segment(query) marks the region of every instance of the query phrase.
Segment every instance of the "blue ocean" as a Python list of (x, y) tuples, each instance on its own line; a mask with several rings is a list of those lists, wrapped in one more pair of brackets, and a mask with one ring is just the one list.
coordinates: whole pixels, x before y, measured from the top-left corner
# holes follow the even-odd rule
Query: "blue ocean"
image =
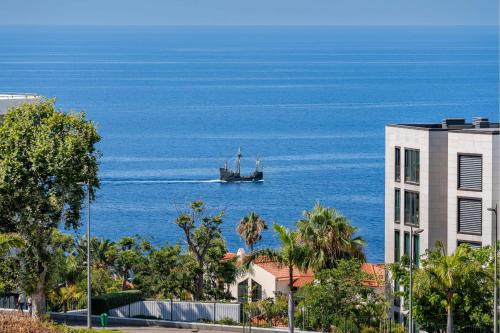
[[(102, 184), (92, 208), (92, 231), (94, 235), (114, 239), (127, 235), (141, 235), (156, 244), (182, 242), (181, 230), (172, 223), (190, 201), (200, 199), (206, 202), (209, 212), (225, 211), (223, 229), (230, 251), (244, 246), (235, 231), (237, 222), (253, 209), (270, 224), (275, 222), (292, 227), (306, 209), (311, 209), (316, 202), (335, 207), (348, 217), (367, 241), (367, 256), (371, 262), (383, 262), (384, 251), (384, 124), (399, 122), (440, 122), (443, 118), (483, 116), (498, 121), (498, 41), (495, 27), (121, 27), (5, 27), (0, 27), (0, 92), (33, 92), (56, 98), (59, 108), (85, 111), (98, 125), (102, 138), (99, 148), (102, 153), (100, 172)], [(226, 160), (232, 165), (238, 146), (243, 154), (242, 172), (250, 173), (258, 156), (266, 174), (264, 183), (224, 184), (218, 182), (218, 169)], [(279, 240), (269, 229), (258, 246), (276, 246)]]

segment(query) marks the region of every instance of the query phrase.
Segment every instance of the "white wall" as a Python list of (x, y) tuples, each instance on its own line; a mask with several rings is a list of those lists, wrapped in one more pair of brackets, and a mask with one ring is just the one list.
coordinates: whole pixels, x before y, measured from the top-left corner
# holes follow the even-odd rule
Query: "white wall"
[(270, 298), (274, 298), (277, 287), (277, 282), (275, 276), (270, 273), (257, 265), (252, 264), (248, 272), (238, 278), (234, 284), (230, 285), (230, 291), (232, 296), (236, 299), (238, 298), (238, 284), (244, 280), (248, 280), (248, 289), (250, 293), (252, 289), (251, 282), (252, 280), (258, 283), (262, 286), (262, 299)]
[[(450, 132), (448, 136), (448, 163), (449, 167), (448, 180), (449, 184), (448, 191), (448, 253), (452, 253), (456, 249), (458, 240), (481, 242), (483, 246), (491, 244), (494, 237), (492, 223), (494, 216), (491, 212), (487, 211), (487, 207), (493, 207), (498, 200), (498, 185), (495, 189), (493, 184), (498, 184), (498, 136), (486, 133), (482, 134), (477, 134), (466, 132)], [(464, 191), (458, 189), (458, 170), (457, 161), (459, 153), (466, 153), (481, 154), (483, 169), (482, 188), (482, 192), (472, 191)], [(458, 197), (482, 198), (482, 235), (457, 234), (458, 229), (457, 222)], [(493, 144), (495, 142), (496, 149), (495, 150)]]

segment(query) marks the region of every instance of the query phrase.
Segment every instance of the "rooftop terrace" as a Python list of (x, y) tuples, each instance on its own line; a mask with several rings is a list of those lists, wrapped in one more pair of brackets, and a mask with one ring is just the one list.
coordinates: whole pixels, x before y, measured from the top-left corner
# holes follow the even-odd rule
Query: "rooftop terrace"
[(442, 123), (420, 124), (392, 124), (386, 125), (392, 127), (398, 127), (412, 129), (432, 131), (451, 131), (455, 132), (457, 131), (461, 132), (470, 133), (499, 134), (500, 130), (498, 129), (500, 128), (499, 123), (494, 123), (489, 121), (488, 118), (480, 117), (474, 117), (471, 123), (467, 123), (466, 119), (462, 118), (449, 118), (443, 119)]

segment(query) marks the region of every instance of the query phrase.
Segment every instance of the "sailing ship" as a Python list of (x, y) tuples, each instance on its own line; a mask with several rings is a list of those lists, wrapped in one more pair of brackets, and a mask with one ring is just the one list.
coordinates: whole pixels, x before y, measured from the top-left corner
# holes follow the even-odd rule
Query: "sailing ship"
[(256, 161), (256, 166), (254, 172), (251, 174), (243, 177), (240, 173), (240, 166), (242, 155), (240, 147), (237, 152), (236, 163), (236, 170), (230, 170), (226, 160), (224, 167), (220, 168), (220, 180), (227, 182), (255, 182), (263, 180), (263, 171), (260, 165), (260, 161), (258, 158)]

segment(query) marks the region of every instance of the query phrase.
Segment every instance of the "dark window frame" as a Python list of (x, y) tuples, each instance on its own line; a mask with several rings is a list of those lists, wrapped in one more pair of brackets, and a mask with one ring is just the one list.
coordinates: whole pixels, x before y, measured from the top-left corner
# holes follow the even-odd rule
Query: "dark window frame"
[[(406, 225), (410, 225), (419, 226), (420, 224), (420, 198), (419, 191), (406, 190), (405, 188), (404, 193), (403, 199), (404, 205), (403, 209), (404, 213), (404, 217), (403, 215), (404, 223)], [(407, 220), (406, 207), (406, 196), (407, 192), (409, 194), (415, 194), (417, 195), (418, 203), (418, 213), (417, 217), (416, 222), (410, 221)]]
[[(482, 225), (483, 202), (482, 198), (474, 197), (470, 197), (458, 196), (457, 199), (457, 234), (469, 235), (478, 236), (482, 236), (482, 232), (483, 224)], [(481, 233), (461, 232), (460, 229), (460, 200), (462, 199), (480, 201), (481, 203)]]
[(418, 234), (414, 234), (413, 237), (413, 250), (412, 248), (413, 254), (413, 262), (416, 268), (417, 267), (418, 269), (420, 262), (420, 235)]
[[(404, 148), (404, 182), (408, 184), (419, 185), (420, 183), (420, 149), (412, 148)], [(411, 176), (411, 171), (409, 176), (407, 176), (407, 159), (406, 157), (408, 152), (416, 152), (418, 155), (418, 166), (416, 166), (415, 175), (415, 180), (411, 179), (412, 175)]]
[[(404, 249), (404, 256), (410, 257), (411, 251), (410, 246), (411, 248), (410, 239), (410, 232), (405, 231), (404, 234), (404, 245), (403, 243)], [(408, 248), (408, 252), (407, 250)]]
[[(457, 190), (463, 191), (476, 192), (482, 192), (483, 186), (483, 177), (484, 173), (483, 166), (483, 156), (482, 154), (470, 153), (459, 153), (461, 152), (457, 153)], [(475, 189), (471, 189), (460, 187), (460, 158), (462, 156), (468, 156), (481, 157), (481, 186), (480, 184), (481, 189), (479, 190)]]
[[(399, 262), (401, 258), (401, 253), (400, 230), (396, 229), (394, 231), (394, 262)], [(396, 245), (397, 243), (397, 247)]]
[(394, 162), (395, 180), (396, 182), (400, 182), (401, 180), (401, 147), (399, 146), (395, 146), (394, 153)]
[[(394, 223), (400, 224), (401, 220), (401, 189), (396, 187), (394, 191)], [(396, 196), (399, 200), (399, 209), (397, 209), (396, 200)]]

